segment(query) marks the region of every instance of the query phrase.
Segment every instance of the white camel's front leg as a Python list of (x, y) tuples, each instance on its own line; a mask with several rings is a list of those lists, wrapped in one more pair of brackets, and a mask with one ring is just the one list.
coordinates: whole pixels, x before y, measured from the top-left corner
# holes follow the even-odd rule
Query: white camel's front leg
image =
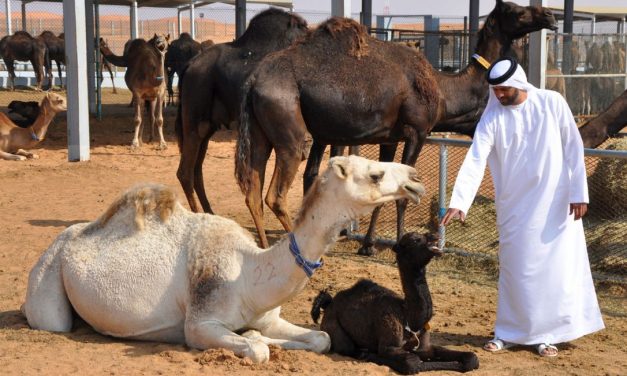
[(290, 323), (279, 316), (279, 310), (275, 310), (272, 314), (272, 318), (265, 327), (260, 328), (261, 336), (254, 331), (250, 331), (243, 334), (249, 338), (262, 341), (268, 345), (273, 344), (278, 345), (285, 349), (292, 350), (307, 350), (319, 353), (323, 353), (328, 352), (331, 346), (331, 341), (329, 336), (326, 332), (304, 328)]
[(215, 320), (208, 320), (200, 322), (186, 322), (185, 327), (185, 336), (187, 345), (191, 347), (203, 350), (210, 348), (225, 348), (231, 350), (238, 356), (243, 357), (247, 357), (257, 363), (265, 362), (269, 360), (270, 355), (268, 346), (260, 340), (246, 338), (235, 333), (228, 329), (221, 323)]

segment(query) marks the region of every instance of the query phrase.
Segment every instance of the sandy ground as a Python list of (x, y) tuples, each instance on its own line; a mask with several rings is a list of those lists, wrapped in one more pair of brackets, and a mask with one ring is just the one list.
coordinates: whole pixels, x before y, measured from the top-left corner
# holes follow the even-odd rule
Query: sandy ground
[[(273, 348), (270, 362), (258, 366), (221, 349), (198, 351), (182, 345), (127, 341), (100, 335), (78, 318), (71, 333), (49, 333), (30, 329), (18, 308), (23, 303), (29, 270), (41, 254), (61, 231), (72, 224), (93, 220), (125, 189), (139, 182), (153, 181), (166, 184), (176, 189), (180, 198), (185, 199), (175, 176), (179, 158), (173, 132), (174, 108), (166, 109), (166, 131), (169, 148), (164, 151), (155, 151), (155, 144), (146, 144), (137, 152), (129, 149), (132, 132), (131, 110), (126, 106), (130, 98), (128, 91), (117, 95), (106, 94), (106, 120), (91, 122), (91, 158), (90, 162), (72, 163), (67, 162), (67, 144), (65, 116), (58, 116), (41, 148), (37, 149), (40, 159), (21, 162), (0, 161), (0, 329), (0, 374), (51, 375), (80, 374), (107, 375), (203, 375), (252, 374), (383, 375), (392, 372), (388, 368), (332, 354), (320, 355), (303, 351), (289, 351)], [(494, 275), (447, 256), (433, 262), (429, 270), (429, 279), (436, 313), (431, 323), (434, 343), (477, 353), (480, 359), (480, 369), (471, 373), (481, 375), (627, 375), (627, 320), (611, 306), (625, 300), (625, 290), (619, 286), (602, 287), (600, 293), (606, 329), (567, 344), (559, 344), (560, 356), (552, 359), (540, 358), (531, 348), (522, 347), (493, 355), (481, 350), (481, 345), (491, 337), (497, 299)], [(370, 278), (398, 292), (400, 285), (397, 270), (388, 257), (364, 258), (355, 255), (356, 242), (341, 242), (325, 259), (325, 265), (298, 296), (283, 306), (283, 316), (295, 324), (315, 328), (309, 314), (312, 299), (320, 289), (332, 286), (334, 291), (350, 286), (360, 277)], [(207, 191), (215, 212), (235, 220), (252, 232), (252, 221), (233, 177), (233, 134), (225, 131), (218, 134), (210, 145), (204, 168)], [(301, 172), (290, 194), (290, 209), (295, 212), (300, 202)], [(283, 234), (280, 224), (267, 213), (266, 217), (272, 241)], [(6, 106), (9, 99), (21, 99), (20, 95), (32, 97), (32, 92), (11, 94), (0, 92), (0, 105)]]

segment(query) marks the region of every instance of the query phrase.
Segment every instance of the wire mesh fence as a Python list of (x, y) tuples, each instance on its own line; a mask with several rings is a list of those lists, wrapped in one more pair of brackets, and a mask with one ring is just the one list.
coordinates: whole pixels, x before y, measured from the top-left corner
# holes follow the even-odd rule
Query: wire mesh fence
[[(590, 199), (589, 212), (583, 219), (591, 267), (596, 279), (627, 284), (627, 138), (608, 141), (600, 147), (618, 152), (618, 156), (598, 156), (598, 149), (587, 149), (585, 160), (587, 170)], [(455, 221), (445, 228), (445, 245), (448, 250), (470, 256), (497, 259), (499, 245), (494, 202), (494, 190), (490, 173), (486, 169), (486, 174), (464, 223)], [(420, 204), (409, 203), (405, 219), (405, 231), (438, 231), (439, 218), (442, 212), (439, 203), (440, 176), (439, 171), (441, 145), (431, 138), (429, 143), (423, 147), (416, 167), (427, 192)], [(394, 204), (386, 204), (383, 208), (376, 226), (376, 239), (379, 244), (392, 244), (396, 238), (396, 212)], [(458, 172), (467, 151), (468, 144), (463, 146), (446, 146), (446, 204), (447, 204)], [(361, 148), (360, 154), (366, 158), (378, 159), (378, 146), (366, 145)], [(352, 237), (359, 238), (364, 236), (369, 224), (369, 217), (361, 220), (358, 229), (352, 232)], [(378, 257), (387, 258), (393, 257), (389, 252), (381, 252)], [(402, 150), (398, 150), (394, 161), (400, 162)]]

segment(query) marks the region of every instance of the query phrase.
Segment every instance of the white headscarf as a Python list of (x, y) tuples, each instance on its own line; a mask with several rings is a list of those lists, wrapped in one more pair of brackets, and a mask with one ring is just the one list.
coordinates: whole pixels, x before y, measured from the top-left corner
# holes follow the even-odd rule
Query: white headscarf
[(538, 89), (528, 82), (526, 75), (522, 67), (514, 60), (510, 58), (504, 58), (499, 60), (498, 60), (492, 65), (488, 71), (488, 80), (494, 80), (505, 75), (510, 71), (512, 64), (516, 64), (516, 68), (509, 78), (502, 82), (494, 85), (490, 84), (489, 87), (489, 99), (484, 114), (489, 113), (496, 106), (502, 106), (494, 93), (493, 87), (504, 86), (512, 87), (529, 92)]

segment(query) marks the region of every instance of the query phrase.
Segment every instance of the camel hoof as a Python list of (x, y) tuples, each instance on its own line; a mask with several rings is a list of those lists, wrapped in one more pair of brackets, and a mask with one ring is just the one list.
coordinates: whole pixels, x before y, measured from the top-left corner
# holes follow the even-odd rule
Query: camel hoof
[(132, 143), (130, 147), (131, 151), (135, 151), (140, 149), (141, 145), (138, 143)]
[(367, 256), (372, 256), (375, 254), (375, 250), (374, 246), (363, 246), (361, 247), (360, 247), (357, 253), (358, 255)]
[(268, 346), (262, 342), (257, 340), (251, 340), (249, 343), (249, 348), (244, 351), (244, 357), (250, 358), (254, 363), (263, 363), (268, 361), (270, 357), (270, 352)]
[(39, 159), (39, 155), (37, 154), (32, 154), (27, 158), (32, 159)]
[(20, 155), (14, 160), (19, 161), (23, 161), (27, 159), (25, 156)]
[(261, 337), (261, 333), (259, 331), (252, 329), (241, 334), (241, 336), (247, 338), (251, 340), (256, 340), (260, 338)]
[(167, 148), (167, 143), (163, 142), (162, 143), (161, 142), (157, 148), (157, 150), (166, 150)]

